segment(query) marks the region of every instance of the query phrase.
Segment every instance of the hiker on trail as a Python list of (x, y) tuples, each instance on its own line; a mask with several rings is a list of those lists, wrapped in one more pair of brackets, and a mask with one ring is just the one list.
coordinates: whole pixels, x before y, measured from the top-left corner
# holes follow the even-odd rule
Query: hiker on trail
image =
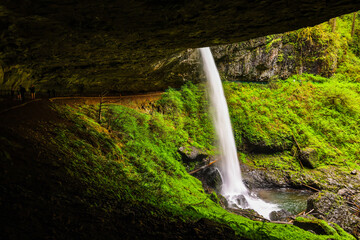
[(20, 100), (21, 100), (21, 97), (20, 88), (18, 88), (17, 93), (17, 99)]
[(24, 103), (25, 99), (25, 94), (26, 90), (21, 84), (19, 88), (20, 94), (20, 101), (21, 99)]
[(31, 95), (31, 99), (35, 99), (35, 89), (34, 85), (30, 85), (32, 86), (29, 88)]

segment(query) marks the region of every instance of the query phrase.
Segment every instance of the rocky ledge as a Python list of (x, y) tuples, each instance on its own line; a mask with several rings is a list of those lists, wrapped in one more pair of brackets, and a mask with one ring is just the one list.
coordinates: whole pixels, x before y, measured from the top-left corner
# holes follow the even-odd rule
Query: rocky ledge
[[(284, 0), (274, 1), (269, 0), (261, 1), (238, 0), (212, 1), (163, 1), (141, 0), (132, 1), (118, 0), (113, 1), (79, 0), (54, 1), (56, 0), (35, 0), (31, 1), (19, 0), (2, 0), (0, 6), (0, 86), (8, 88), (22, 84), (28, 87), (34, 82), (41, 89), (54, 88), (59, 91), (66, 88), (75, 91), (81, 89), (85, 91), (108, 89), (120, 91), (151, 91), (180, 86), (187, 80), (186, 73), (193, 69), (181, 69), (178, 54), (186, 49), (232, 43), (276, 33), (284, 32), (321, 23), (333, 17), (360, 9), (360, 2), (353, 0), (338, 0), (316, 1), (301, 0), (291, 1)], [(165, 70), (179, 64), (180, 72), (172, 74)]]

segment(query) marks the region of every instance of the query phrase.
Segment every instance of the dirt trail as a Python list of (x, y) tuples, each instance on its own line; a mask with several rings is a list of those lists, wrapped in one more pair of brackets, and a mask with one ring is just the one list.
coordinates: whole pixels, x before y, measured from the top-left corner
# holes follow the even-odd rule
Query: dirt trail
[[(46, 99), (48, 98), (40, 98), (23, 103), (19, 101), (6, 99), (0, 105), (0, 112), (1, 120), (0, 118), (0, 124), (4, 122), (1, 119), (8, 118), (4, 116), (10, 116), (14, 118), (18, 118), (18, 116), (31, 116), (27, 113), (33, 112), (32, 116), (33, 115), (41, 116), (43, 111), (40, 109), (44, 108), (44, 104), (47, 105), (51, 102), (59, 103), (64, 104), (99, 104), (101, 100), (101, 97), (89, 97), (81, 96), (77, 97), (76, 96), (72, 97), (57, 97)], [(106, 96), (102, 98), (103, 103), (109, 103), (113, 104), (126, 105), (139, 106), (150, 103), (156, 101), (160, 99), (163, 92), (156, 92), (152, 93), (122, 96)], [(28, 110), (19, 110), (19, 108), (23, 108)], [(38, 110), (36, 106), (41, 106)]]
[[(126, 104), (124, 105), (131, 103), (136, 105), (140, 105), (148, 102), (152, 102), (158, 100), (161, 96), (163, 92), (154, 92), (156, 93), (140, 94), (135, 95), (119, 96), (106, 96), (102, 98), (103, 102), (106, 103), (119, 104), (121, 105)], [(58, 102), (68, 104), (97, 104), (101, 101), (101, 97), (57, 97), (55, 98), (51, 98), (50, 101), (54, 102)]]
[[(13, 131), (20, 135), (26, 134), (29, 129), (38, 129), (39, 125), (62, 121), (57, 112), (54, 111), (51, 106), (53, 103), (73, 105), (76, 104), (99, 104), (101, 97), (58, 97), (47, 99), (48, 98), (40, 99), (40, 98), (23, 103), (19, 101), (7, 100), (3, 101), (3, 104), (0, 104), (0, 133), (7, 135), (3, 132)], [(121, 96), (107, 96), (103, 98), (103, 103), (124, 105), (130, 107), (140, 107), (148, 105), (160, 99), (162, 92), (155, 92), (155, 93)]]

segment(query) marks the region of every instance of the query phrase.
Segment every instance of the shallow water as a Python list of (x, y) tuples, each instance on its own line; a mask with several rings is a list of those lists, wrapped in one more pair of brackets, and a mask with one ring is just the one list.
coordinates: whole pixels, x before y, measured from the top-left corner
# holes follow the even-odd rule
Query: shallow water
[(253, 189), (252, 191), (260, 198), (267, 202), (277, 204), (279, 208), (283, 209), (293, 214), (298, 214), (306, 209), (306, 202), (308, 197), (313, 194), (313, 192), (305, 190), (292, 189), (286, 188), (280, 189)]

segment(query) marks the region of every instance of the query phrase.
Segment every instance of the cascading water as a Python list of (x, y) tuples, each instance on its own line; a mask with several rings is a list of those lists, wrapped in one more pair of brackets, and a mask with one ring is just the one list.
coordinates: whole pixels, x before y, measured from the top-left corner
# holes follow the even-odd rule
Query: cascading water
[(221, 155), (221, 159), (219, 169), (223, 182), (221, 190), (222, 195), (227, 199), (230, 207), (237, 208), (249, 208), (253, 209), (264, 217), (269, 219), (269, 214), (273, 211), (281, 210), (276, 205), (264, 202), (264, 201), (252, 195), (243, 183), (233, 134), (229, 114), (227, 105), (220, 77), (211, 52), (209, 48), (200, 48), (204, 70), (207, 80), (208, 89), (213, 115), (213, 119), (217, 136)]

